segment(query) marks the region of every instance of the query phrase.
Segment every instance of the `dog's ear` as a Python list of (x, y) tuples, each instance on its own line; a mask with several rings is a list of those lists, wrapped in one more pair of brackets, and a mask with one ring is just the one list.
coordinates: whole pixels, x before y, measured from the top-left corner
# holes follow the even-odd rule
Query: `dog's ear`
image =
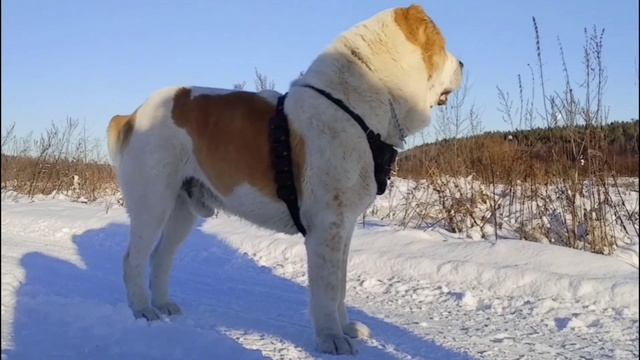
[(424, 44), (427, 39), (427, 25), (429, 20), (421, 5), (412, 5), (408, 7), (396, 9), (396, 21), (409, 40), (417, 44)]
[(394, 10), (394, 17), (396, 23), (409, 41), (421, 48), (426, 63), (430, 73), (436, 69), (443, 58), (445, 50), (445, 40), (438, 28), (420, 5), (412, 5), (405, 8), (398, 8)]

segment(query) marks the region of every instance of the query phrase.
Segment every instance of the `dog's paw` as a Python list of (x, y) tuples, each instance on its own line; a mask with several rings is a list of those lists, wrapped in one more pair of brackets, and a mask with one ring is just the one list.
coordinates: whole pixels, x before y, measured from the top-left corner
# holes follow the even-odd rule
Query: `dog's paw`
[(169, 301), (161, 304), (153, 304), (154, 308), (160, 312), (160, 313), (168, 316), (177, 315), (182, 315), (182, 310), (176, 303)]
[(133, 314), (136, 319), (144, 318), (148, 321), (153, 321), (162, 319), (161, 318), (161, 316), (159, 312), (155, 309), (149, 306), (138, 310), (133, 310)]
[(341, 355), (345, 354), (348, 355), (353, 355), (357, 354), (357, 349), (355, 345), (350, 338), (342, 334), (338, 335), (322, 335), (317, 338), (317, 344), (318, 350), (324, 353), (330, 354)]
[(367, 339), (371, 337), (371, 332), (369, 328), (364, 324), (357, 321), (353, 321), (343, 326), (343, 330), (344, 334), (351, 338)]

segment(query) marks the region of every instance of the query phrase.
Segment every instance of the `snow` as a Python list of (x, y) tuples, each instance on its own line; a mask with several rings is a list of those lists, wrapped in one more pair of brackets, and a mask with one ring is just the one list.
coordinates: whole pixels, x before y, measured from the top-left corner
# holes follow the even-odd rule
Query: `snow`
[[(600, 226), (609, 238), (615, 240), (615, 246), (602, 251), (612, 251), (632, 266), (639, 267), (638, 214), (640, 203), (638, 188), (638, 178), (626, 178), (610, 179), (606, 189), (585, 180), (581, 192), (575, 193), (576, 211), (582, 214), (575, 219), (571, 218), (572, 209), (567, 199), (566, 184), (555, 182), (549, 185), (525, 186), (521, 183), (508, 186), (498, 184), (493, 188), (473, 176), (465, 177), (441, 176), (433, 179), (415, 181), (392, 177), (387, 192), (377, 198), (374, 204), (368, 209), (367, 214), (379, 218), (390, 220), (397, 224), (405, 224), (415, 228), (432, 228), (436, 226), (452, 230), (473, 240), (495, 240), (496, 235), (500, 238), (523, 238), (541, 243), (568, 244), (567, 225), (575, 225), (579, 248), (588, 250), (596, 239)], [(608, 194), (608, 201), (599, 202), (592, 194)], [(490, 200), (495, 200), (495, 212)]]
[[(83, 204), (59, 198), (28, 201), (15, 194), (2, 194), (2, 359), (64, 358), (69, 359), (180, 359), (195, 358), (246, 359), (335, 359), (314, 350), (312, 329), (307, 311), (306, 262), (302, 238), (265, 231), (237, 218), (222, 215), (199, 223), (177, 256), (171, 291), (185, 315), (153, 323), (134, 319), (126, 304), (120, 264), (127, 244), (128, 222), (125, 210), (111, 202)], [(347, 296), (351, 317), (370, 326), (374, 338), (359, 342), (359, 359), (481, 359), (604, 358), (631, 359), (639, 357), (638, 268), (620, 256), (603, 256), (551, 245), (516, 240), (480, 241), (458, 236), (436, 228), (426, 231), (397, 229), (381, 221), (369, 220), (357, 227), (351, 247)]]

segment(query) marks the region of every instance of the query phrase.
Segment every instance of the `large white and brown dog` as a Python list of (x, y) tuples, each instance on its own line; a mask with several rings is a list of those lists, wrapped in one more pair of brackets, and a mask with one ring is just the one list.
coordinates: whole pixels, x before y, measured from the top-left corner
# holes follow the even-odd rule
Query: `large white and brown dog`
[[(369, 336), (367, 326), (349, 320), (345, 306), (346, 269), (351, 237), (358, 217), (372, 202), (377, 194), (372, 153), (364, 133), (347, 113), (319, 93), (302, 85), (312, 85), (328, 92), (361, 116), (370, 128), (381, 135), (383, 141), (401, 148), (403, 136), (412, 134), (428, 125), (433, 107), (446, 101), (446, 95), (459, 87), (462, 80), (462, 65), (445, 47), (445, 40), (436, 26), (419, 5), (385, 11), (347, 31), (315, 59), (303, 76), (291, 84), (284, 108), (290, 126), (293, 167), (302, 223), (307, 230), (306, 245), (310, 294), (310, 309), (319, 351), (351, 355), (357, 351), (351, 338)], [(180, 309), (169, 297), (168, 280), (176, 250), (191, 231), (197, 216), (210, 217), (216, 209), (221, 209), (269, 229), (292, 234), (297, 232), (285, 203), (277, 197), (270, 152), (269, 119), (275, 114), (276, 91), (266, 91), (257, 93), (198, 87), (178, 87), (157, 91), (130, 116), (115, 116), (108, 127), (109, 147), (131, 220), (130, 241), (123, 265), (128, 302), (135, 316), (153, 320), (165, 315), (180, 314)], [(151, 260), (150, 294), (147, 289), (147, 271)]]

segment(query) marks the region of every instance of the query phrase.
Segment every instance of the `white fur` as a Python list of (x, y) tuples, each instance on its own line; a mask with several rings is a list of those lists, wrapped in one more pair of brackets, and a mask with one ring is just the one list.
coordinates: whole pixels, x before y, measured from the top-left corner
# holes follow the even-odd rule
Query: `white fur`
[[(350, 322), (345, 307), (346, 268), (351, 237), (357, 218), (374, 199), (376, 186), (373, 176), (373, 160), (363, 132), (346, 113), (312, 90), (298, 85), (311, 84), (327, 90), (361, 115), (373, 130), (380, 133), (385, 141), (401, 147), (399, 132), (392, 119), (390, 102), (394, 107), (404, 131), (414, 133), (428, 124), (431, 111), (443, 90), (458, 88), (461, 79), (459, 62), (448, 52), (444, 69), (429, 80), (420, 49), (408, 41), (393, 20), (393, 12), (386, 11), (357, 26), (341, 36), (313, 62), (303, 77), (293, 82), (285, 106), (291, 128), (305, 139), (305, 167), (299, 191), (302, 221), (308, 232), (306, 240), (312, 316), (318, 345), (321, 351), (332, 353), (355, 353), (356, 349), (349, 336), (370, 336), (364, 324)], [(276, 231), (295, 233), (295, 228), (284, 203), (268, 198), (247, 184), (237, 187), (228, 197), (217, 193), (203, 173), (194, 156), (190, 137), (173, 123), (171, 112), (176, 87), (158, 91), (138, 109), (133, 133), (127, 147), (120, 153), (110, 144), (114, 159), (119, 158), (117, 166), (118, 177), (131, 219), (130, 244), (124, 260), (124, 276), (129, 304), (136, 316), (157, 319), (161, 313), (169, 315), (179, 313), (181, 309), (169, 298), (167, 285), (171, 265), (179, 244), (185, 239), (194, 222), (194, 209), (222, 209)], [(210, 195), (199, 198), (207, 206), (195, 207), (180, 189), (186, 177), (198, 178)], [(193, 87), (191, 95), (227, 93), (232, 90)], [(151, 258), (151, 298), (147, 292), (146, 270)], [(274, 103), (279, 93), (265, 90), (259, 94)], [(361, 59), (353, 58), (354, 49)]]

